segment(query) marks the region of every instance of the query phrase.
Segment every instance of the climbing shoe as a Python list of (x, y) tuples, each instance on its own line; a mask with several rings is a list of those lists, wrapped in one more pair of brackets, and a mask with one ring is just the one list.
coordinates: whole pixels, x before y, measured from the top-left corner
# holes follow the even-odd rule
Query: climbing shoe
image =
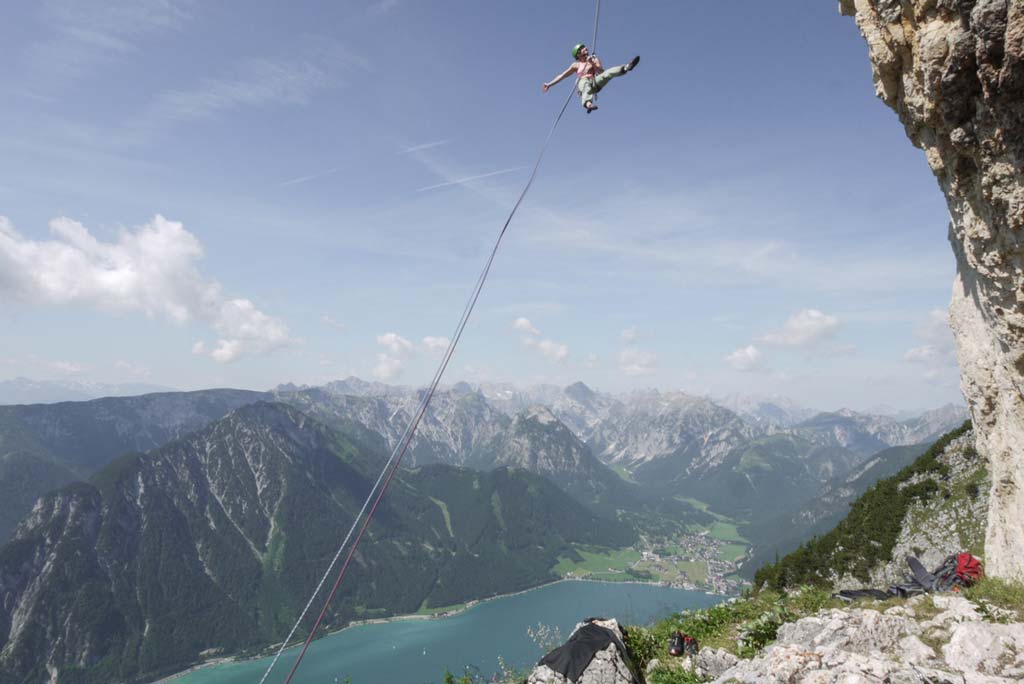
[(638, 64), (640, 60), (640, 56), (635, 56), (629, 63), (625, 65), (625, 71), (628, 72), (632, 71)]
[(669, 653), (671, 656), (680, 657), (685, 655), (690, 656), (694, 656), (698, 653), (699, 649), (696, 639), (690, 636), (677, 631), (669, 640)]

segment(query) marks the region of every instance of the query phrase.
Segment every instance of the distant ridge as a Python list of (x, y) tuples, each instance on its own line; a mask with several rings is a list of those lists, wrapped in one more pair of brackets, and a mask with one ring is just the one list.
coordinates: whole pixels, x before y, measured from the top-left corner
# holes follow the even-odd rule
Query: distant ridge
[(0, 381), (0, 405), (54, 403), (68, 401), (84, 401), (106, 397), (133, 396), (161, 392), (173, 392), (178, 390), (163, 386), (145, 383), (108, 384), (79, 381), (57, 381), (33, 380), (22, 376), (9, 380)]

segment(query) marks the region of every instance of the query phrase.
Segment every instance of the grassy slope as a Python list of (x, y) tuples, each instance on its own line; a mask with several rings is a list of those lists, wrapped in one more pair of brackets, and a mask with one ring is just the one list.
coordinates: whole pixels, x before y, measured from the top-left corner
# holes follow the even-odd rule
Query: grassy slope
[(969, 430), (971, 424), (965, 423), (962, 427), (943, 436), (918, 459), (894, 476), (878, 482), (852, 504), (849, 515), (827, 534), (804, 544), (797, 550), (776, 562), (759, 569), (755, 576), (755, 585), (765, 584), (775, 589), (806, 584), (827, 586), (832, 576), (840, 569), (868, 582), (871, 567), (889, 560), (907, 514), (914, 502), (927, 501), (943, 492), (936, 481), (945, 475), (947, 468), (937, 458), (949, 443)]
[(576, 577), (585, 577), (589, 579), (597, 579), (615, 581), (621, 581), (635, 579), (626, 572), (633, 564), (641, 559), (641, 554), (632, 548), (610, 549), (590, 546), (574, 545), (580, 560), (574, 560), (566, 556), (560, 557), (558, 563), (552, 570), (557, 574), (563, 576), (571, 574)]
[[(967, 424), (944, 436), (921, 457), (892, 478), (881, 481), (853, 504), (850, 515), (833, 531), (773, 565), (763, 568), (757, 575), (769, 585), (738, 600), (705, 609), (676, 614), (649, 627), (630, 627), (626, 642), (641, 669), (654, 657), (662, 663), (646, 676), (648, 684), (696, 684), (702, 680), (693, 673), (675, 667), (679, 661), (667, 655), (668, 638), (677, 630), (695, 636), (703, 647), (722, 648), (740, 657), (751, 657), (774, 640), (780, 626), (829, 608), (843, 608), (849, 605), (830, 597), (831, 589), (824, 580), (838, 567), (829, 562), (849, 562), (851, 552), (856, 560), (866, 563), (880, 554), (889, 554), (905, 518), (910, 526), (921, 522), (914, 519), (923, 509), (911, 505), (924, 499), (937, 503), (928, 507), (930, 515), (947, 513), (978, 484), (981, 475), (948, 485), (948, 492), (934, 489), (934, 480), (944, 481), (945, 467), (936, 458), (952, 440), (968, 431), (971, 425)], [(995, 622), (1024, 619), (1024, 585), (988, 578), (965, 592), (965, 597), (979, 604), (981, 612)], [(954, 529), (966, 551), (981, 552), (971, 544), (979, 537), (978, 529)], [(893, 599), (883, 603), (867, 601), (865, 607), (886, 608), (903, 600)], [(781, 591), (769, 587), (782, 576)], [(895, 521), (895, 528), (880, 521), (884, 517)]]

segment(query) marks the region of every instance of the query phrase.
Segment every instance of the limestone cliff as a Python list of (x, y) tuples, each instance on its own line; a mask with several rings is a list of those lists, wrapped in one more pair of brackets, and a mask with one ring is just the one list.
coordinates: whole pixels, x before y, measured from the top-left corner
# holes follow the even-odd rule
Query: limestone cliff
[(962, 386), (977, 434), (977, 448), (989, 459), (992, 482), (986, 537), (987, 567), (992, 575), (1024, 579), (1024, 231), (1024, 0), (840, 0), (841, 13), (854, 17), (867, 43), (878, 96), (897, 112), (913, 144), (923, 149), (946, 197), (951, 217), (949, 236), (958, 265), (949, 318), (956, 338)]

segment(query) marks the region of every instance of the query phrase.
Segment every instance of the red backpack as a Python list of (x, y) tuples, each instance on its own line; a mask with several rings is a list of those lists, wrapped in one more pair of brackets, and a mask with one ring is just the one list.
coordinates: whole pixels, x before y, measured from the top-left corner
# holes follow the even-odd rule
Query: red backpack
[(980, 560), (966, 552), (957, 554), (956, 576), (963, 582), (964, 586), (969, 586), (985, 576), (983, 567)]
[(959, 587), (969, 587), (985, 575), (980, 560), (968, 553), (962, 552), (948, 556), (933, 572), (928, 572), (917, 558), (908, 556), (906, 560), (911, 570), (904, 583), (891, 587), (889, 591), (901, 596), (906, 596), (935, 591), (959, 591)]

